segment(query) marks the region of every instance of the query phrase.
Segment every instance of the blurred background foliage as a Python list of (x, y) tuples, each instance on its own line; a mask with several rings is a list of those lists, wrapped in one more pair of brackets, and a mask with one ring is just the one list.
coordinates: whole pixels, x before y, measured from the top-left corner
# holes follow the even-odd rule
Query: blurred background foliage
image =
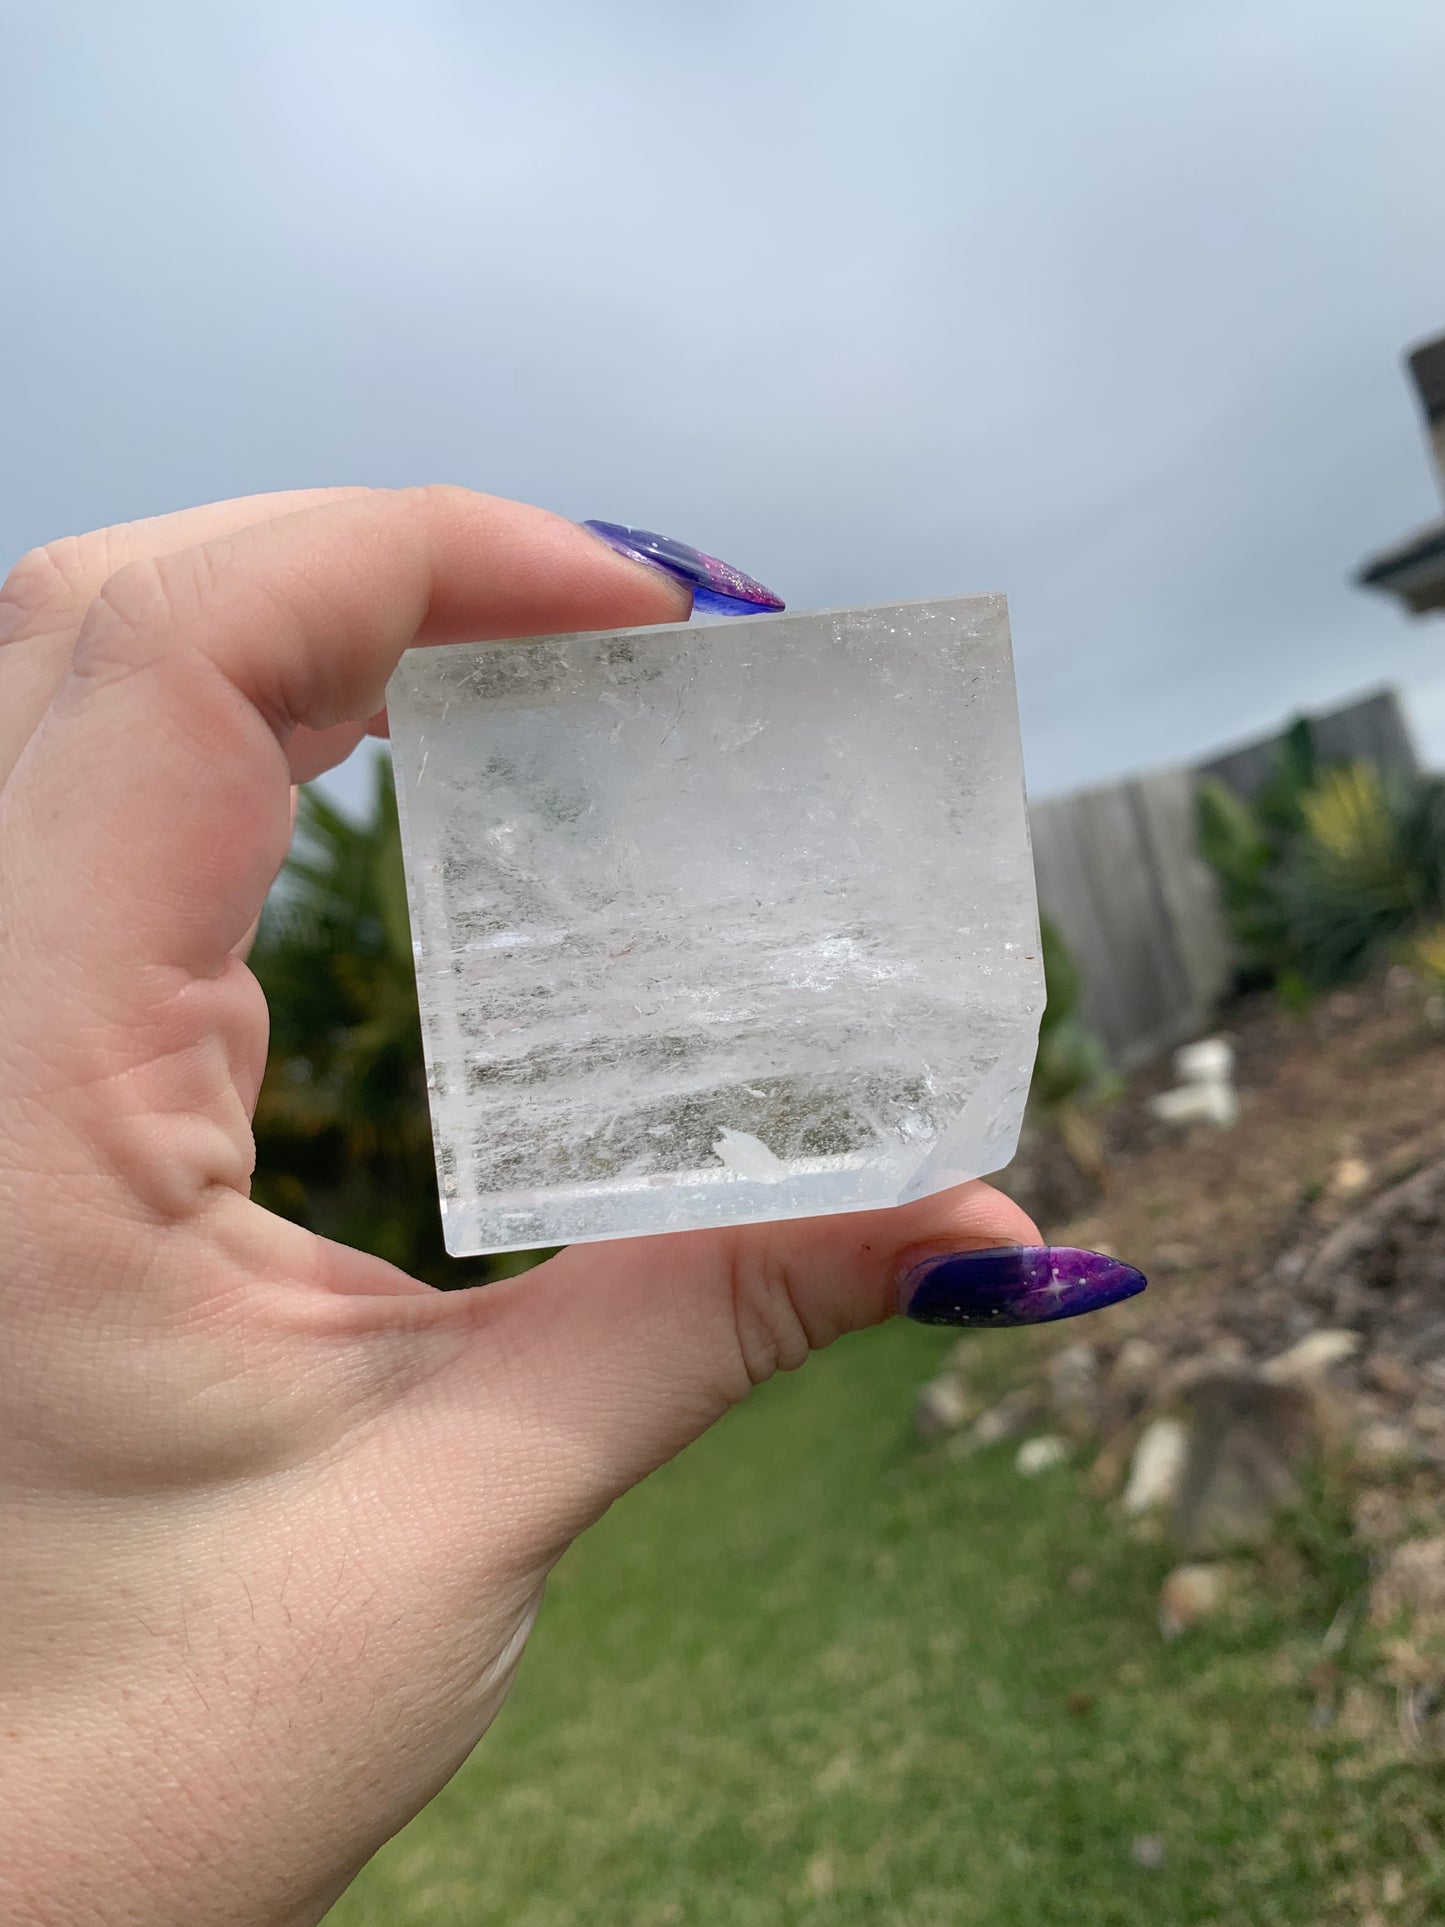
[(1320, 758), (1309, 722), (1301, 719), (1282, 737), (1268, 781), (1251, 801), (1212, 778), (1201, 782), (1197, 805), (1200, 849), (1217, 876), (1235, 947), (1239, 988), (1276, 987), (1288, 1002), (1303, 1003), (1315, 992), (1357, 977), (1388, 953), (1419, 941), (1445, 918), (1445, 780), (1357, 762), (1327, 763)]
[(1419, 934), (1409, 950), (1409, 960), (1436, 996), (1445, 995), (1445, 920), (1429, 926)]
[(1110, 1062), (1102, 1040), (1079, 1015), (1081, 984), (1076, 962), (1060, 931), (1047, 916), (1040, 918), (1046, 982), (1046, 1005), (1041, 1023), (1029, 1103), (1029, 1116), (1039, 1127), (1055, 1130), (1073, 1161), (1092, 1178), (1102, 1182), (1105, 1173), (1104, 1120), (1124, 1088)]
[(455, 1260), (443, 1245), (394, 784), (389, 759), (378, 757), (370, 809), (360, 822), (336, 810), (312, 787), (301, 789), (292, 855), (266, 910), (250, 962), (266, 994), (271, 1012), (271, 1049), (255, 1116), (257, 1163), (252, 1195), (264, 1206), (327, 1237), (373, 1252), (439, 1287), (473, 1284), (522, 1270), (545, 1254)]

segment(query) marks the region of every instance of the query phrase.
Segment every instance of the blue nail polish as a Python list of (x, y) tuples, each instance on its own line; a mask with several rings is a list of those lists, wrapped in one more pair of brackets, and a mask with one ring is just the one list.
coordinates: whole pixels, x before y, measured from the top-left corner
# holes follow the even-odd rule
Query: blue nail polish
[(689, 545), (650, 531), (589, 519), (581, 524), (619, 553), (661, 569), (693, 588), (694, 611), (725, 615), (756, 615), (785, 608), (784, 602), (770, 590), (728, 564)]
[(1138, 1269), (1106, 1255), (1067, 1247), (998, 1247), (944, 1255), (923, 1261), (906, 1272), (899, 1283), (899, 1309), (916, 1322), (968, 1328), (995, 1328), (1053, 1321), (1095, 1311), (1140, 1293), (1148, 1282)]

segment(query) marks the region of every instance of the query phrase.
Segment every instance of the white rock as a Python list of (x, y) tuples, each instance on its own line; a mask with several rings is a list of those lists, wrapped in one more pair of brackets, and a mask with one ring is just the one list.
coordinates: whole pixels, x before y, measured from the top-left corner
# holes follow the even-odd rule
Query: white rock
[(1126, 1516), (1137, 1516), (1172, 1505), (1177, 1496), (1187, 1457), (1188, 1434), (1185, 1425), (1175, 1418), (1162, 1417), (1154, 1420), (1144, 1429), (1135, 1448), (1127, 1484), (1121, 1503)]
[(1234, 1064), (1234, 1050), (1224, 1038), (1216, 1037), (1197, 1041), (1178, 1050), (1174, 1057), (1175, 1072), (1182, 1083), (1226, 1082), (1231, 1078)]
[(1230, 1128), (1238, 1119), (1238, 1101), (1231, 1085), (1209, 1083), (1182, 1085), (1149, 1098), (1147, 1109), (1161, 1121), (1176, 1124), (1206, 1122), (1221, 1128)]
[(958, 1429), (976, 1410), (976, 1402), (964, 1384), (953, 1373), (944, 1373), (925, 1383), (918, 1392), (915, 1405), (915, 1420), (918, 1433), (925, 1440), (936, 1439)]
[(1419, 1457), (1418, 1447), (1409, 1429), (1403, 1425), (1387, 1420), (1379, 1420), (1366, 1425), (1355, 1440), (1355, 1455), (1363, 1465), (1378, 1470), (1386, 1470), (1407, 1465)]
[(1346, 1155), (1338, 1160), (1331, 1171), (1327, 1187), (1333, 1195), (1344, 1198), (1356, 1195), (1368, 1187), (1372, 1176), (1371, 1167), (1357, 1155)]
[(1034, 1476), (1066, 1461), (1069, 1455), (1069, 1446), (1064, 1439), (1055, 1435), (1043, 1435), (1025, 1441), (1019, 1448), (1015, 1461), (1016, 1471), (1025, 1476)]
[(1225, 1039), (1217, 1037), (1197, 1041), (1176, 1052), (1174, 1062), (1180, 1085), (1149, 1100), (1147, 1109), (1161, 1121), (1183, 1125), (1202, 1121), (1225, 1129), (1237, 1122), (1238, 1102), (1232, 1080), (1234, 1051)]
[(1371, 1616), (1375, 1624), (1385, 1626), (1401, 1614), (1434, 1620), (1438, 1624), (1445, 1624), (1445, 1536), (1405, 1541), (1391, 1552), (1371, 1590)]
[(1264, 1375), (1274, 1383), (1307, 1383), (1322, 1378), (1330, 1369), (1354, 1356), (1363, 1343), (1360, 1332), (1344, 1328), (1328, 1328), (1312, 1332), (1263, 1366)]
[(1084, 1437), (1096, 1428), (1100, 1399), (1100, 1379), (1097, 1353), (1092, 1345), (1076, 1343), (1061, 1348), (1050, 1357), (1047, 1372), (1050, 1401), (1054, 1414), (1064, 1430), (1076, 1437)]
[(1140, 1336), (1132, 1336), (1124, 1341), (1117, 1354), (1110, 1374), (1111, 1382), (1117, 1389), (1134, 1392), (1151, 1386), (1157, 1382), (1164, 1363), (1164, 1354), (1156, 1344)]
[(1159, 1627), (1164, 1638), (1172, 1639), (1193, 1625), (1217, 1612), (1239, 1588), (1240, 1569), (1229, 1562), (1203, 1562), (1178, 1566), (1168, 1574), (1161, 1588), (1158, 1611)]
[(976, 1421), (964, 1435), (953, 1440), (949, 1449), (958, 1457), (966, 1457), (977, 1451), (1016, 1437), (1040, 1418), (1039, 1402), (1034, 1392), (1025, 1386), (1008, 1393)]

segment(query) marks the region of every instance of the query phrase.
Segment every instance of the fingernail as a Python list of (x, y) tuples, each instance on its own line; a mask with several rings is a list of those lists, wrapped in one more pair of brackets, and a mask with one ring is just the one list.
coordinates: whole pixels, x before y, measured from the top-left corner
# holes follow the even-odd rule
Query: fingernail
[(651, 531), (589, 519), (581, 524), (619, 553), (662, 570), (693, 589), (694, 609), (729, 615), (753, 615), (786, 607), (777, 595), (736, 568), (696, 548)]
[(1054, 1321), (1098, 1310), (1144, 1291), (1147, 1280), (1136, 1268), (1103, 1254), (1067, 1247), (1013, 1246), (946, 1254), (910, 1266), (899, 1281), (899, 1309), (909, 1318), (920, 1323), (972, 1328), (1004, 1327)]

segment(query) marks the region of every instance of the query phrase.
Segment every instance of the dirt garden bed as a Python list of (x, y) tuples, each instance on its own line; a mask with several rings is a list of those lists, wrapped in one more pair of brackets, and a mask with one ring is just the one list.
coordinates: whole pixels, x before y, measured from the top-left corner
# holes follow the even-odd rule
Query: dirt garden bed
[(1445, 1027), (1436, 997), (1400, 967), (1294, 1015), (1263, 996), (1232, 1008), (1218, 1027), (1235, 1047), (1240, 1113), (1235, 1127), (1168, 1128), (1151, 1117), (1146, 1100), (1171, 1080), (1167, 1063), (1136, 1078), (1109, 1124), (1106, 1188), (1090, 1185), (1046, 1137), (1033, 1136), (1002, 1183), (1032, 1211), (1050, 1241), (1109, 1251), (1142, 1267), (1150, 1291), (1098, 1318), (1027, 1333), (1012, 1389), (981, 1400), (969, 1380), (982, 1354), (966, 1339), (919, 1398), (919, 1427), (955, 1456), (1016, 1436), (1021, 1474), (1072, 1457), (1095, 1494), (1115, 1505), (1127, 1530), (1172, 1543), (1182, 1560), (1160, 1596), (1161, 1629), (1170, 1637), (1225, 1601), (1241, 1575), (1240, 1554), (1268, 1565), (1281, 1524), (1321, 1468), (1369, 1564), (1370, 1587), (1350, 1611), (1376, 1628), (1386, 1677), (1400, 1693), (1400, 1727), (1414, 1749), (1445, 1758)]

